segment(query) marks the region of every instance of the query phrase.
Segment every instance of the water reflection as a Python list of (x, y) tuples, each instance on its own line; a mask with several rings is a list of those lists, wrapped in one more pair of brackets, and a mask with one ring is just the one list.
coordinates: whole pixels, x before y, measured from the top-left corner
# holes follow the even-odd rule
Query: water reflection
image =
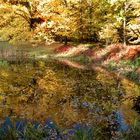
[[(139, 92), (140, 87), (137, 85), (133, 85), (134, 83), (126, 80), (118, 81), (114, 76), (107, 72), (103, 71), (96, 71), (95, 67), (91, 69), (84, 69), (83, 66), (79, 66), (81, 64), (73, 64), (73, 62), (65, 61), (65, 66), (55, 61), (50, 60), (38, 60), (34, 61), (23, 63), (17, 63), (8, 62), (8, 67), (0, 67), (0, 119), (3, 120), (7, 116), (13, 119), (20, 118), (26, 118), (32, 120), (43, 122), (48, 118), (50, 118), (61, 128), (71, 128), (75, 123), (87, 124), (98, 127), (104, 136), (108, 137), (112, 135), (112, 131), (115, 131), (119, 129), (126, 129), (125, 123), (130, 123), (134, 118), (138, 118), (138, 114), (134, 111), (128, 112), (128, 110), (131, 110), (130, 104), (132, 107), (132, 100), (126, 100), (125, 101), (126, 97), (130, 99), (130, 95), (137, 96)], [(72, 64), (73, 68), (67, 65)], [(132, 90), (133, 94), (130, 94)], [(78, 70), (76, 66), (79, 68)]]

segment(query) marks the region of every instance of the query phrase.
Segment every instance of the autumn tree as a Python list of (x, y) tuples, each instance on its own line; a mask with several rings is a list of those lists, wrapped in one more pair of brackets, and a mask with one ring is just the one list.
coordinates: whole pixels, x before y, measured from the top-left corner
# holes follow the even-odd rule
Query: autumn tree
[(140, 2), (136, 0), (137, 1), (129, 0), (130, 1), (126, 0), (116, 0), (112, 5), (113, 9), (114, 9), (112, 14), (114, 18), (114, 22), (113, 24), (115, 28), (116, 29), (119, 36), (119, 40), (120, 42), (124, 42), (124, 44), (129, 43), (133, 40), (134, 40), (139, 37), (138, 32), (138, 24), (137, 20), (138, 20), (140, 15), (139, 14), (139, 8), (138, 8), (140, 4)]
[(18, 40), (29, 41), (29, 40), (49, 42), (49, 40), (64, 41), (67, 45), (67, 41), (90, 42), (100, 42), (108, 44), (117, 42), (138, 43), (140, 39), (140, 33), (139, 18), (140, 14), (139, 8), (140, 4), (139, 0), (134, 1), (132, 0), (72, 0), (0, 0), (0, 11), (1, 9), (0, 18), (0, 37), (7, 40), (14, 42)]
[(121, 42), (125, 44), (127, 43), (138, 42), (139, 34), (139, 6), (140, 2), (136, 0), (137, 1), (129, 0), (110, 0), (109, 2), (110, 6), (108, 8), (106, 16), (105, 14), (106, 20), (104, 26), (102, 26), (102, 31), (101, 29), (100, 35), (101, 39), (105, 39), (107, 43), (107, 44), (112, 43), (114, 43)]

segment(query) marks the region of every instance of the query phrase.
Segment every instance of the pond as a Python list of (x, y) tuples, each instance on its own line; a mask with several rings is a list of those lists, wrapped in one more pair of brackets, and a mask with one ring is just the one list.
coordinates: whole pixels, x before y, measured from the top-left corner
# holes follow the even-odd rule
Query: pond
[(25, 118), (30, 121), (36, 121), (42, 123), (44, 123), (48, 118), (52, 120), (60, 129), (64, 130), (71, 129), (74, 125), (78, 124), (90, 126), (95, 126), (99, 130), (98, 134), (101, 139), (110, 139), (115, 131), (125, 131), (129, 125), (133, 123), (137, 118), (139, 121), (139, 114), (135, 111), (134, 106), (134, 99), (139, 96), (140, 92), (140, 86), (134, 82), (129, 80), (125, 78), (119, 79), (115, 75), (110, 73), (105, 70), (92, 64), (85, 65), (85, 63), (70, 61), (72, 60), (44, 59), (31, 59), (21, 59), (9, 59), (7, 60), (1, 59), (0, 64), (0, 117), (1, 123), (6, 117), (10, 117), (13, 121), (17, 119), (23, 120)]

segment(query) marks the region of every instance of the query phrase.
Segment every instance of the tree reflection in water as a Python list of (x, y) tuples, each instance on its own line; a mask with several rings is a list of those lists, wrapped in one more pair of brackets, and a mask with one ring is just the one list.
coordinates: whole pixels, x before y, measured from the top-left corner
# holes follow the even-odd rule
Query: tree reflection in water
[[(120, 86), (118, 86), (118, 82), (113, 76), (106, 72), (102, 71), (98, 71), (81, 67), (78, 65), (81, 69), (73, 68), (65, 64), (65, 65), (60, 64), (53, 61), (46, 61), (38, 60), (33, 63), (19, 64), (13, 64), (7, 63), (10, 65), (7, 67), (1, 67), (0, 74), (0, 91), (1, 95), (0, 98), (1, 104), (0, 111), (1, 121), (7, 116), (14, 120), (17, 118), (23, 119), (25, 118), (29, 120), (34, 121), (44, 122), (47, 118), (51, 118), (56, 124), (59, 128), (64, 129), (68, 129), (72, 127), (76, 123), (89, 125), (94, 126), (100, 131), (96, 133), (102, 137), (106, 137), (108, 138), (112, 135), (117, 131), (121, 129), (125, 129), (128, 127), (124, 124), (129, 123), (138, 117), (137, 113), (133, 111), (130, 118), (127, 113), (127, 109), (123, 110), (126, 106), (131, 110), (128, 105), (133, 103), (124, 99), (129, 96), (130, 91), (131, 90), (127, 89), (135, 83), (129, 83), (129, 87), (128, 87), (125, 79), (119, 82)], [(137, 95), (139, 91), (135, 90), (140, 88), (138, 85), (135, 85), (133, 90), (133, 96)], [(75, 62), (72, 66), (76, 66)]]

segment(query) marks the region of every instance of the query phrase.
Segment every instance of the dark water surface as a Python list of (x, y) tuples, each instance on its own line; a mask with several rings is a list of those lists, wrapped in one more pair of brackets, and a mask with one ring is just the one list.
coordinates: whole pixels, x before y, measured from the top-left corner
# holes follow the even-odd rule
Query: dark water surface
[(44, 122), (47, 118), (51, 118), (55, 122), (57, 126), (63, 129), (67, 129), (78, 123), (79, 124), (86, 124), (91, 126), (95, 126), (101, 131), (103, 135), (110, 136), (112, 131), (121, 130), (126, 130), (128, 125), (133, 123), (136, 119), (140, 119), (138, 113), (133, 110), (133, 99), (140, 95), (140, 86), (131, 81), (127, 79), (118, 80), (112, 75), (108, 72), (94, 70), (94, 65), (86, 68), (81, 64), (65, 61), (61, 61), (61, 63), (55, 60), (35, 60), (31, 59), (28, 61), (23, 61), (1, 60), (0, 63), (0, 121), (4, 120), (5, 117), (9, 117), (14, 120), (19, 119), (23, 119), (25, 118), (32, 121)]

